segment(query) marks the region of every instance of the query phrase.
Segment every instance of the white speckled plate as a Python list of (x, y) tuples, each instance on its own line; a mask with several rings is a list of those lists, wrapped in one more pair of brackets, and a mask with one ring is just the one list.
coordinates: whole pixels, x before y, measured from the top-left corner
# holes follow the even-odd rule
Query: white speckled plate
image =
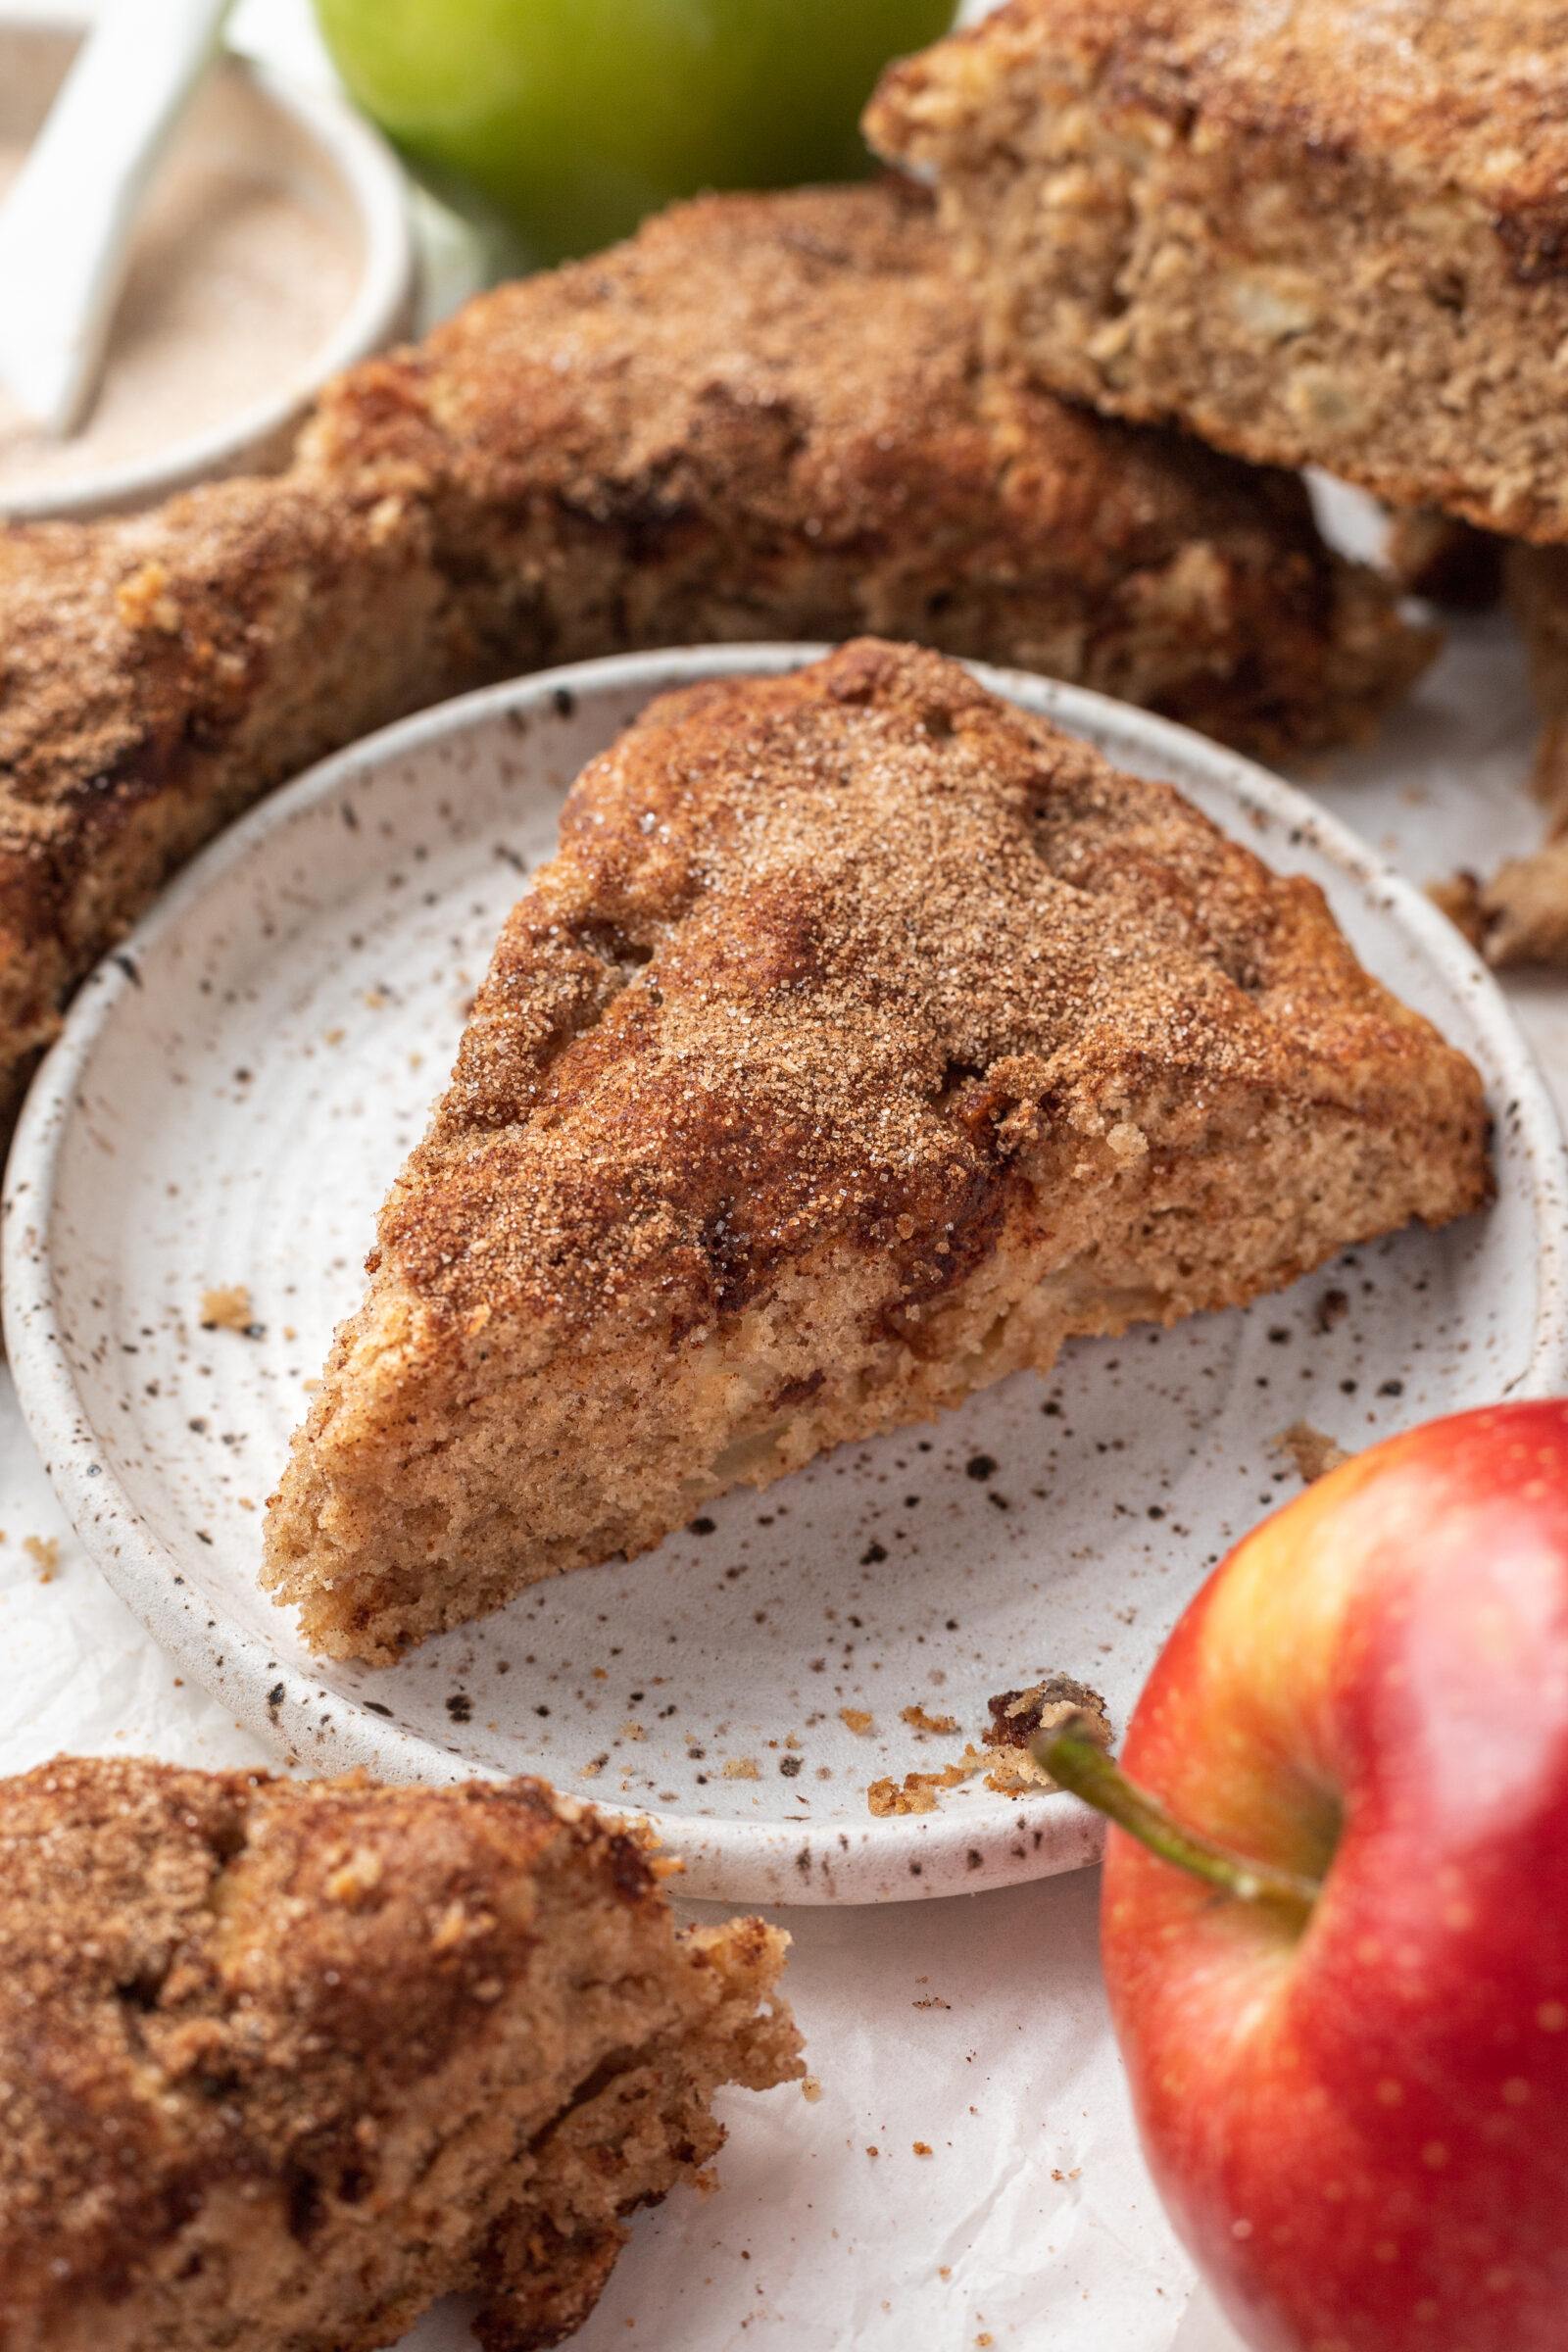
[[(1479, 1061), (1496, 1116), (1496, 1202), (1445, 1233), (1410, 1232), (1359, 1250), (1255, 1308), (1069, 1348), (1050, 1382), (1019, 1374), (937, 1425), (834, 1453), (762, 1494), (737, 1491), (655, 1553), (560, 1578), (390, 1670), (318, 1666), (257, 1587), (262, 1510), (335, 1322), (356, 1300), (376, 1204), (446, 1075), (468, 997), (522, 875), (552, 852), (559, 802), (574, 771), (660, 689), (708, 675), (792, 667), (816, 649), (745, 646), (613, 660), (519, 681), (418, 716), (325, 763), (253, 813), (199, 859), (83, 991), (32, 1092), (9, 1167), (4, 1283), (8, 1344), (26, 1416), (75, 1527), (115, 1586), (190, 1673), (312, 1769), (363, 1764), (394, 1777), (539, 1771), (566, 1789), (646, 1812), (687, 1866), (686, 1890), (743, 1900), (892, 1900), (1069, 1868), (1097, 1851), (1096, 1824), (1065, 1796), (1007, 1799), (971, 1779), (925, 1815), (872, 1818), (865, 1789), (877, 1777), (943, 1768), (984, 1728), (988, 1695), (1059, 1669), (1102, 1690), (1118, 1728), (1176, 1614), (1224, 1546), (1298, 1484), (1271, 1441), (1302, 1417), (1350, 1446), (1444, 1410), (1568, 1384), (1568, 1188), (1552, 1111), (1498, 995), (1451, 928), (1350, 835), (1275, 779), (1182, 730), (1086, 693), (1007, 672), (987, 682), (1099, 742), (1122, 764), (1172, 780), (1267, 858), (1318, 878), (1364, 960)], [(246, 1285), (253, 1330), (199, 1327), (205, 1291)], [(957, 1722), (953, 1736), (907, 1725), (911, 1708)]]

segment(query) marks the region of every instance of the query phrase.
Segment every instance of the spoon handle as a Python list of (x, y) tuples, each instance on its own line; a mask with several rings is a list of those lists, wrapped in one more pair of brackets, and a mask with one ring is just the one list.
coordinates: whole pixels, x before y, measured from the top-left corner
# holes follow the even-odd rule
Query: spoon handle
[(232, 0), (113, 0), (79, 52), (0, 213), (0, 377), (24, 411), (49, 432), (62, 437), (74, 428), (91, 402), (141, 200), (149, 175), (214, 56)]

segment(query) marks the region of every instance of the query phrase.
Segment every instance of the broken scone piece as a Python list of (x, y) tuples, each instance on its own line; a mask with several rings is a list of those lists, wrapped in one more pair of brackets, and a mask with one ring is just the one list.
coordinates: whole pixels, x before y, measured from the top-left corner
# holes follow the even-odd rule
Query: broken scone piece
[(532, 1780), (433, 1789), (195, 1772), (144, 1762), (62, 1759), (0, 1787), (0, 2070), (7, 2101), (0, 2149), (0, 2338), (9, 2352), (366, 2352), (395, 2343), (439, 2295), (466, 2290), (481, 2298), (472, 2328), (486, 2352), (534, 2352), (571, 2332), (593, 2308), (626, 2233), (619, 2216), (696, 2177), (725, 2136), (709, 2110), (720, 2082), (762, 2088), (800, 2075), (799, 2036), (774, 1991), (787, 1937), (756, 1919), (679, 1931), (636, 1841)]
[(383, 1208), (367, 1301), (341, 1330), (270, 1513), (266, 1582), (319, 1650), (386, 1662), (418, 1638), (495, 1607), (535, 1579), (649, 1546), (732, 1484), (765, 1485), (837, 1443), (922, 1418), (1024, 1365), (1049, 1366), (1065, 1338), (1239, 1302), (1289, 1281), (1349, 1241), (1476, 1207), (1488, 1192), (1482, 1090), (1472, 1065), (1363, 972), (1310, 882), (1276, 876), (1167, 787), (1119, 774), (1087, 746), (988, 692), (958, 663), (919, 650), (861, 639), (790, 676), (712, 683), (662, 698), (578, 779), (563, 812), (560, 851), (508, 918), (446, 1096)]
[(889, 159), (938, 180), (943, 211), (980, 286), (991, 359), (1020, 360), (1052, 389), (1132, 419), (1177, 421), (1217, 448), (1277, 466), (1322, 465), (1396, 506), (1441, 506), (1492, 529), (1548, 542), (1568, 539), (1568, 411), (1561, 372), (1568, 340), (1568, 54), (1558, 0), (1012, 0), (980, 24), (892, 68), (866, 113), (867, 137)]
[(1103, 1698), (1089, 1686), (1057, 1672), (1025, 1689), (1004, 1690), (992, 1696), (987, 1703), (991, 1720), (982, 1734), (983, 1744), (993, 1752), (987, 1786), (1009, 1793), (1034, 1786), (1051, 1791), (1057, 1784), (1031, 1753), (1030, 1743), (1043, 1733), (1054, 1733), (1070, 1722), (1107, 1750), (1114, 1738)]

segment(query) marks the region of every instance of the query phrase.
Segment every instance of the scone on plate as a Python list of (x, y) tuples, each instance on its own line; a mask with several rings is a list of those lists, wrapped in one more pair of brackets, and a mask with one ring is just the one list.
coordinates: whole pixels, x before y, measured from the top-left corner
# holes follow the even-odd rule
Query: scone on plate
[(1388, 583), (1325, 547), (1298, 480), (1250, 470), (1177, 436), (1111, 425), (980, 368), (976, 314), (919, 189), (894, 185), (711, 198), (671, 211), (612, 252), (484, 294), (417, 346), (365, 364), (329, 386), (286, 473), (208, 485), (131, 519), (10, 528), (0, 542), (0, 1138), (74, 988), (184, 858), (258, 796), (353, 738), (465, 688), (542, 665), (636, 648), (735, 639), (824, 639), (872, 629), (1057, 674), (1150, 706), (1268, 756), (1363, 733), (1430, 658), (1433, 635), (1404, 625)]
[(891, 70), (865, 118), (869, 139), (888, 158), (938, 175), (945, 213), (982, 288), (991, 354), (1023, 360), (1052, 388), (1128, 417), (1178, 421), (1217, 447), (1278, 466), (1315, 462), (1398, 506), (1439, 505), (1501, 531), (1546, 541), (1568, 538), (1568, 54), (1557, 0), (1014, 0), (976, 26)]
[(535, 1579), (649, 1546), (737, 1481), (762, 1487), (836, 1443), (923, 1418), (1023, 1365), (1049, 1366), (1065, 1338), (1239, 1302), (1289, 1281), (1349, 1241), (1473, 1209), (1488, 1193), (1482, 1086), (1470, 1064), (1361, 969), (1313, 884), (1273, 874), (1166, 786), (1137, 780), (936, 654), (863, 639), (790, 676), (707, 684), (661, 699), (578, 778), (563, 812), (560, 847), (507, 921), (445, 1095), (383, 1208), (366, 1303), (342, 1328), (268, 1517), (266, 1582), (320, 1651), (386, 1662), (422, 1636), (496, 1607)]
[(428, 1789), (65, 1759), (0, 1785), (0, 2343), (10, 2352), (356, 2352), (394, 2344), (436, 2298), (456, 2289), (481, 2298), (473, 2328), (486, 2352), (535, 2352), (573, 2330), (593, 2307), (626, 2233), (619, 2216), (696, 2177), (724, 2138), (710, 2102), (722, 2082), (761, 2088), (801, 2074), (798, 2034), (774, 1992), (787, 1938), (756, 1919), (677, 1932), (640, 1845), (535, 1780)]

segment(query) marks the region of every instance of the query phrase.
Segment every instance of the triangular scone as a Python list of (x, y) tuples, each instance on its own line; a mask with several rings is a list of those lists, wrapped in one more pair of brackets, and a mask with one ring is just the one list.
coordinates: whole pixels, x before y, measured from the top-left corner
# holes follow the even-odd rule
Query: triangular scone
[(343, 1328), (269, 1515), (267, 1582), (318, 1650), (386, 1662), (414, 1640), (494, 1608), (535, 1579), (652, 1544), (735, 1482), (763, 1486), (835, 1443), (920, 1418), (1023, 1365), (1049, 1366), (1065, 1338), (1249, 1300), (1357, 1239), (1476, 1208), (1488, 1193), (1482, 1087), (1470, 1063), (1363, 972), (1311, 883), (1275, 875), (1167, 787), (1136, 780), (934, 654), (863, 639), (788, 677), (709, 684), (662, 699), (579, 778), (564, 809), (560, 847), (505, 926), (448, 1092), (382, 1211), (368, 1300)]

